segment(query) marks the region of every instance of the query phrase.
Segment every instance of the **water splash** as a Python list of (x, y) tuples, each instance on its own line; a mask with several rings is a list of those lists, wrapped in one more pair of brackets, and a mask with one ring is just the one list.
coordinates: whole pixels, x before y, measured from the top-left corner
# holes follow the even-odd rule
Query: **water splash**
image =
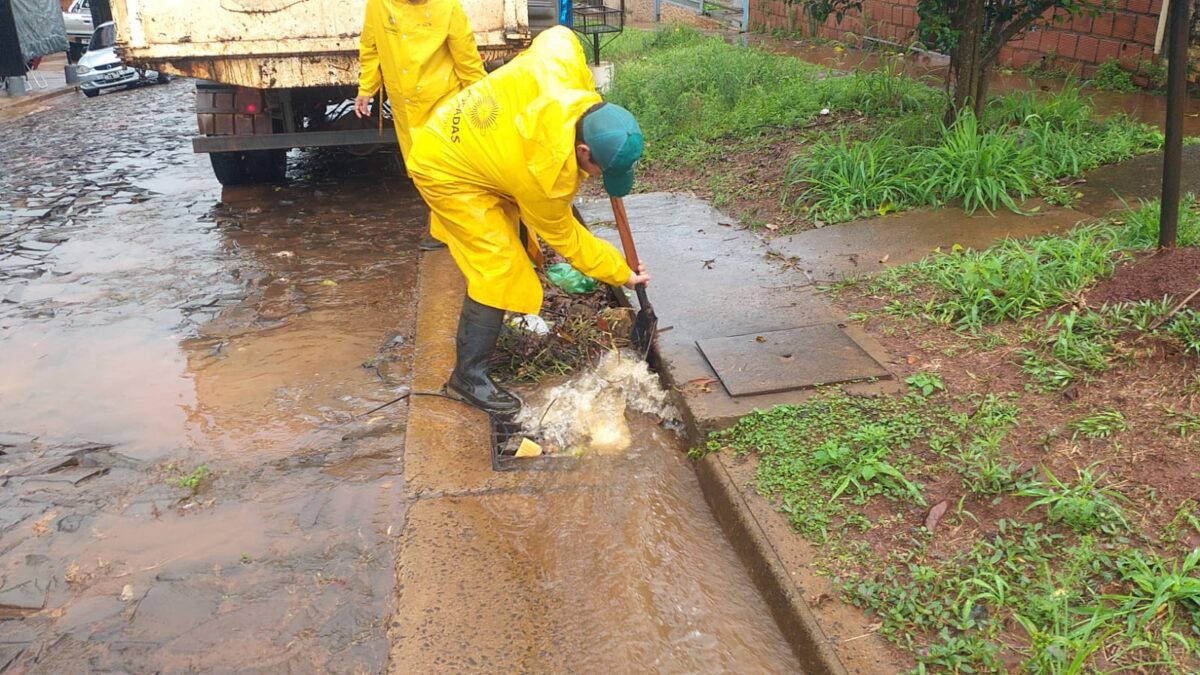
[(645, 362), (630, 351), (614, 351), (605, 354), (595, 367), (562, 384), (527, 395), (525, 405), (516, 420), (524, 433), (558, 449), (587, 450), (599, 453), (614, 453), (626, 450), (631, 444), (629, 427), (625, 417), (625, 411), (650, 414), (670, 424), (677, 424), (681, 416), (670, 401), (669, 392), (663, 389), (657, 376), (651, 372)]

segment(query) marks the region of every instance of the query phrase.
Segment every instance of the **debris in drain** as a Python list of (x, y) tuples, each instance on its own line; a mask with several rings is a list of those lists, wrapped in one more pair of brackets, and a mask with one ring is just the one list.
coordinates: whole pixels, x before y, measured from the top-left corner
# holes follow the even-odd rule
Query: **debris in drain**
[[(594, 364), (603, 354), (628, 345), (628, 339), (632, 326), (632, 312), (627, 308), (619, 306), (608, 286), (600, 284), (590, 293), (572, 294), (550, 283), (544, 272), (539, 272), (543, 282), (544, 300), (540, 316), (530, 315), (514, 317), (504, 324), (489, 371), (497, 382), (506, 385), (540, 382), (548, 378), (569, 376)], [(544, 248), (545, 260), (554, 264), (566, 264), (552, 249)]]
[(519, 458), (540, 456), (542, 453), (542, 447), (528, 438), (522, 437), (516, 449), (513, 453), (513, 456)]

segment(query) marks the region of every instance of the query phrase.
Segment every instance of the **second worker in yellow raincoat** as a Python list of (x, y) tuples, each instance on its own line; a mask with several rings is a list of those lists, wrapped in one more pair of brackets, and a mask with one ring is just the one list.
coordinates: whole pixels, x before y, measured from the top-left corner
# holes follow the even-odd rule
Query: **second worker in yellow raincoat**
[(597, 93), (580, 44), (569, 28), (555, 27), (541, 33), (524, 53), (440, 106), (423, 128), (415, 129), (408, 171), (432, 212), (432, 235), (446, 244), (467, 281), (467, 293), (459, 323), (456, 366), (447, 384), (447, 392), (492, 412), (510, 413), (520, 408), (519, 399), (492, 383), (486, 372), (506, 310), (527, 314), (539, 312), (543, 298), (541, 284), (520, 237), (520, 221), (580, 271), (608, 284), (633, 286), (649, 280), (644, 270), (632, 271), (614, 246), (595, 237), (573, 215), (571, 205), (583, 176), (601, 174), (608, 194), (621, 198), (632, 189), (634, 167), (643, 150), (643, 136), (631, 113), (617, 105), (604, 103)]
[(486, 75), (472, 30), (459, 0), (367, 0), (360, 44), (361, 72), (355, 111), (359, 117), (370, 115), (369, 101), (383, 85), (388, 97), (399, 144), (406, 161), (410, 153), (412, 129), (422, 126), (437, 106)]
[[(403, 157), (407, 161), (411, 147), (411, 130), (423, 125), (436, 107), (486, 75), (472, 30), (459, 0), (367, 0), (360, 44), (361, 75), (354, 111), (361, 118), (370, 115), (370, 100), (383, 86), (390, 102), (393, 121)], [(426, 237), (419, 246), (424, 250), (440, 247), (439, 241)]]

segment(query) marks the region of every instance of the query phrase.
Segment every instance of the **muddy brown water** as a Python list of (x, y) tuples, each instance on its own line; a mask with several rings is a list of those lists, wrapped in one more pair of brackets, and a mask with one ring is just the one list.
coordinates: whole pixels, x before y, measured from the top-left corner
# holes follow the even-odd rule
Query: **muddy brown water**
[[(0, 669), (15, 672), (381, 672), (389, 667), (388, 627), (418, 625), (424, 617), (403, 615), (397, 598), (420, 589), (397, 587), (397, 557), (413, 538), (455, 536), (453, 532), (420, 532), (409, 513), (432, 504), (406, 492), (403, 455), (406, 408), (402, 402), (363, 419), (354, 417), (408, 388), (418, 254), (425, 213), (411, 186), (386, 156), (358, 160), (335, 153), (292, 153), (289, 185), (220, 189), (203, 157), (192, 154), (189, 82), (165, 86), (74, 101), (0, 127), (0, 445)], [(676, 437), (643, 420), (634, 420), (645, 441), (620, 460), (584, 464), (571, 477), (533, 477), (517, 509), (506, 495), (482, 495), (478, 507), (498, 545), (531, 570), (539, 598), (529, 627), (569, 670), (631, 672), (795, 672), (795, 659), (710, 513)], [(78, 468), (16, 476), (41, 460), (65, 455), (73, 438), (103, 444), (78, 456), (80, 464), (104, 469), (75, 484), (60, 479)], [(448, 601), (449, 625), (480, 626), (480, 602)], [(481, 594), (501, 596), (500, 576), (480, 568)], [(438, 503), (458, 523), (474, 517), (465, 505)], [(203, 466), (210, 472), (195, 491), (180, 482)], [(512, 672), (518, 663), (497, 658), (486, 670)], [(415, 571), (421, 580), (438, 574), (433, 566)]]

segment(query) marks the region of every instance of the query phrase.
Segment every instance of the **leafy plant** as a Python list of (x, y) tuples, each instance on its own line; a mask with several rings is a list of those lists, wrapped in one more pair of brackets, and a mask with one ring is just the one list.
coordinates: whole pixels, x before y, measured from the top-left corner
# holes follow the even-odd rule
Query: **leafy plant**
[(185, 475), (176, 476), (168, 478), (166, 482), (171, 486), (188, 490), (194, 492), (207, 480), (211, 477), (211, 472), (209, 468), (206, 464), (201, 464)]
[(1119, 92), (1133, 92), (1138, 90), (1137, 85), (1133, 82), (1132, 75), (1121, 67), (1120, 61), (1110, 58), (1099, 66), (1091, 81), (1091, 85), (1099, 90)]
[(1200, 356), (1200, 312), (1188, 309), (1180, 312), (1173, 317), (1167, 328), (1168, 333), (1182, 344), (1186, 351)]
[(1195, 548), (1181, 562), (1169, 561), (1135, 549), (1118, 558), (1115, 563), (1124, 581), (1130, 585), (1130, 592), (1108, 594), (1100, 597), (1097, 604), (1084, 610), (1091, 617), (1085, 625), (1088, 629), (1111, 623), (1123, 624), (1125, 644), (1111, 656), (1116, 657), (1147, 650), (1160, 665), (1171, 667), (1179, 666), (1174, 655), (1176, 648), (1193, 655), (1197, 652), (1200, 621), (1200, 548)]
[(882, 136), (866, 142), (847, 143), (844, 138), (835, 143), (822, 141), (812, 144), (807, 155), (797, 156), (788, 167), (784, 182), (788, 187), (783, 198), (795, 208), (806, 208), (812, 218), (828, 222), (840, 222), (863, 216), (874, 215), (886, 209), (913, 205), (909, 194), (912, 189), (912, 163), (904, 160), (904, 154), (888, 136)]
[(924, 181), (920, 186), (921, 194), (934, 196), (941, 201), (961, 199), (968, 214), (982, 207), (991, 212), (1003, 205), (1014, 211), (1018, 210), (1013, 197), (1027, 197), (1033, 194), (1032, 177), (1036, 174), (1037, 162), (1029, 148), (1021, 146), (1014, 135), (1001, 132), (981, 130), (974, 114), (966, 110), (945, 132), (941, 143), (920, 154), (915, 163), (920, 166)]
[(1107, 409), (1086, 416), (1073, 421), (1070, 424), (1076, 435), (1082, 435), (1089, 438), (1108, 438), (1116, 433), (1128, 430), (1129, 426), (1124, 416), (1120, 411), (1113, 409)]
[(1026, 508), (1026, 512), (1044, 506), (1050, 522), (1061, 522), (1076, 532), (1083, 533), (1098, 531), (1114, 534), (1129, 527), (1118, 502), (1127, 501), (1123, 495), (1113, 489), (1099, 486), (1104, 475), (1092, 475), (1093, 466), (1077, 471), (1077, 480), (1073, 485), (1060, 481), (1048, 468), (1044, 467), (1045, 481), (1035, 480), (1024, 485), (1016, 492), (1018, 496), (1033, 498), (1035, 501)]
[(922, 397), (926, 398), (932, 395), (936, 392), (944, 392), (946, 388), (940, 376), (935, 373), (922, 372), (918, 372), (906, 378), (905, 383)]
[(1165, 408), (1164, 413), (1173, 420), (1168, 424), (1172, 430), (1178, 433), (1181, 438), (1187, 438), (1192, 434), (1200, 431), (1200, 414), (1192, 413), (1185, 411), (1177, 411), (1169, 408)]

